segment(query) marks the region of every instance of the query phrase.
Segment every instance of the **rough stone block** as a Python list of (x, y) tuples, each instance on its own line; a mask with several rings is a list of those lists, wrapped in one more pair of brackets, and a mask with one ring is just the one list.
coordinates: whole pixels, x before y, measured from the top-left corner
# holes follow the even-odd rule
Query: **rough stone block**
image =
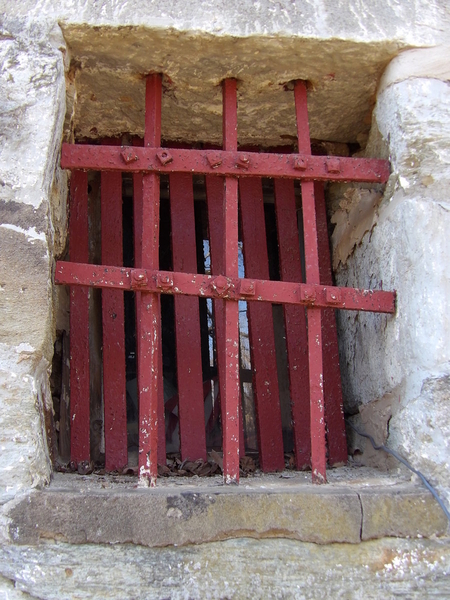
[(288, 493), (258, 492), (239, 489), (218, 491), (182, 491), (178, 489), (130, 490), (111, 493), (90, 492), (82, 494), (74, 492), (52, 491), (34, 492), (13, 507), (7, 516), (11, 519), (10, 532), (12, 540), (19, 543), (35, 543), (43, 539), (52, 539), (75, 543), (133, 543), (148, 546), (180, 545), (205, 542), (235, 537), (282, 537), (324, 544), (335, 542), (360, 542), (361, 513), (360, 502), (355, 492), (343, 489), (315, 490), (311, 488)]
[(359, 491), (362, 508), (362, 528), (361, 537), (363, 541), (386, 536), (405, 537), (428, 537), (434, 535), (443, 535), (447, 532), (448, 522), (443, 511), (430, 493), (425, 490), (397, 487), (390, 490), (386, 489)]

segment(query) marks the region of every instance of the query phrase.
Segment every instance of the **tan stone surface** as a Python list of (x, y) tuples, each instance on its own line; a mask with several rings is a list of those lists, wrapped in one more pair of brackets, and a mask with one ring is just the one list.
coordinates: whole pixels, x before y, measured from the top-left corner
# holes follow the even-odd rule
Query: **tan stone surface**
[(412, 537), (422, 536), (427, 537), (437, 534), (444, 535), (448, 527), (448, 522), (446, 517), (431, 494), (421, 491), (420, 490), (400, 489), (392, 489), (388, 495), (385, 490), (372, 489), (368, 491), (360, 490), (359, 494), (361, 501), (363, 517), (361, 539), (366, 540), (385, 536)]
[(306, 490), (294, 493), (251, 491), (241, 489), (215, 491), (211, 490), (185, 491), (167, 489), (115, 491), (101, 494), (92, 492), (83, 495), (65, 492), (35, 492), (7, 513), (11, 520), (10, 533), (14, 542), (33, 543), (43, 539), (63, 540), (72, 543), (132, 543), (154, 547), (205, 542), (236, 537), (254, 537), (259, 538), (282, 537), (320, 543), (343, 542), (355, 543), (360, 541), (361, 511), (358, 496), (350, 490)]

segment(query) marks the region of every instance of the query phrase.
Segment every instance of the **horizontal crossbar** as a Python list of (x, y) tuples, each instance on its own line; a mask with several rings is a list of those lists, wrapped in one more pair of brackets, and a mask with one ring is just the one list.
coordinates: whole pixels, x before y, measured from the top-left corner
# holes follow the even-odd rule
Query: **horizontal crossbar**
[(119, 289), (127, 291), (136, 291), (215, 298), (222, 298), (231, 300), (262, 301), (274, 303), (298, 305), (321, 308), (332, 308), (387, 313), (395, 313), (395, 292), (372, 290), (361, 290), (350, 288), (312, 284), (304, 284), (276, 281), (243, 279), (176, 272), (147, 270), (66, 262), (56, 262), (55, 283), (60, 284)]
[(115, 170), (133, 172), (150, 172), (167, 173), (182, 172), (202, 174), (214, 174), (223, 176), (292, 178), (307, 180), (322, 180), (385, 183), (390, 175), (389, 161), (373, 159), (287, 154), (281, 154), (232, 151), (126, 147), (66, 144), (62, 145), (61, 166), (66, 169), (99, 170)]

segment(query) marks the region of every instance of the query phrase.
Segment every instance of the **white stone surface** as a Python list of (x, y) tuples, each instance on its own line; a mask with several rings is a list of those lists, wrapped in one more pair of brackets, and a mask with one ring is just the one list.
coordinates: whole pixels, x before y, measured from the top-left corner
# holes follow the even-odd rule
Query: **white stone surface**
[(0, 504), (31, 488), (49, 483), (51, 468), (46, 440), (44, 413), (44, 407), (48, 409), (45, 403), (52, 400), (48, 388), (48, 362), (43, 358), (36, 363), (36, 351), (19, 347), (14, 348), (5, 344), (0, 344)]
[[(46, 439), (44, 413), (52, 410), (48, 368), (52, 358), (54, 329), (53, 294), (51, 279), (54, 248), (61, 249), (61, 223), (64, 217), (66, 199), (57, 193), (58, 188), (64, 190), (64, 177), (55, 173), (65, 112), (65, 87), (63, 57), (59, 48), (64, 43), (58, 27), (40, 27), (28, 22), (4, 18), (0, 40), (0, 117), (1, 123), (0, 146), (0, 387), (0, 501), (4, 502), (16, 494), (49, 481), (51, 470)], [(50, 216), (53, 212), (55, 227)]]
[(370, 0), (335, 1), (331, 0), (304, 0), (294, 3), (287, 0), (239, 0), (206, 0), (200, 4), (190, 4), (182, 0), (170, 0), (162, 4), (156, 0), (149, 0), (144, 3), (137, 0), (99, 0), (95, 2), (84, 0), (60, 0), (57, 4), (51, 0), (19, 0), (12, 5), (8, 0), (0, 0), (0, 10), (18, 17), (26, 17), (33, 21), (45, 19), (99, 26), (143, 26), (164, 29), (171, 28), (182, 31), (204, 31), (214, 35), (250, 36), (255, 35), (307, 36), (326, 39), (337, 38), (358, 40), (365, 43), (369, 41), (392, 39), (412, 45), (431, 45), (449, 35), (446, 29), (450, 16), (446, 4), (438, 0), (413, 0), (409, 2)]
[[(32, 597), (47, 600), (103, 599), (131, 600), (137, 598), (145, 600), (160, 600), (166, 598), (173, 600), (236, 599), (263, 600), (290, 599), (307, 600), (345, 598), (351, 600), (373, 600), (403, 598), (418, 600), (425, 598), (448, 598), (448, 575), (450, 571), (450, 548), (448, 540), (411, 540), (385, 539), (357, 544), (335, 544), (324, 546), (283, 539), (255, 540), (246, 538), (193, 546), (152, 549), (132, 545), (100, 546), (89, 545), (45, 544), (38, 547), (7, 547), (0, 550), (0, 599), (15, 599)], [(12, 589), (17, 595), (8, 596)]]
[(43, 201), (48, 201), (54, 174), (61, 133), (61, 125), (65, 110), (64, 101), (65, 87), (61, 54), (57, 47), (65, 45), (57, 25), (41, 28), (33, 25), (32, 21), (19, 21), (6, 17), (2, 23), (2, 37), (0, 41), (0, 98), (2, 130), (0, 154), (1, 199), (29, 204), (37, 209)]
[(450, 291), (449, 259), (450, 253), (450, 208), (447, 201), (450, 178), (450, 85), (439, 79), (413, 77), (385, 87), (379, 96), (375, 112), (376, 122), (382, 136), (389, 146), (393, 172), (390, 190), (377, 209), (376, 226), (367, 233), (346, 264), (339, 267), (337, 277), (339, 284), (360, 287), (395, 289), (398, 293), (395, 317), (355, 313), (340, 314), (341, 348), (345, 360), (342, 367), (349, 409), (355, 410), (357, 406), (388, 397), (392, 417), (389, 423), (388, 443), (398, 450), (448, 495), (450, 488), (448, 434), (450, 427), (450, 320), (448, 310)]
[(393, 59), (385, 70), (378, 89), (378, 94), (394, 83), (398, 83), (407, 79), (416, 78), (421, 78), (436, 79), (444, 81), (450, 81), (450, 68), (448, 58), (450, 55), (450, 47), (447, 43), (429, 48), (424, 48), (406, 51)]

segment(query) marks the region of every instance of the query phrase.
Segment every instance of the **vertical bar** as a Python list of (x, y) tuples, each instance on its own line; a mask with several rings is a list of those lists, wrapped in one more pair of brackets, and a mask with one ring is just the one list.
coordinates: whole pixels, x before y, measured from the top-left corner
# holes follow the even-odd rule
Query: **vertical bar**
[[(160, 378), (160, 309), (158, 295), (153, 293), (141, 292), (137, 326), (138, 352), (139, 439), (139, 471), (140, 485), (156, 486), (158, 452), (158, 382)], [(159, 174), (147, 173), (143, 175), (142, 198), (142, 234), (138, 264), (144, 268), (156, 270), (159, 266), (159, 228), (160, 184)], [(144, 146), (149, 147), (159, 147), (161, 139), (161, 108), (162, 80), (160, 74), (152, 74), (147, 77), (146, 86), (146, 101)]]
[[(89, 288), (74, 286), (70, 288), (70, 401), (71, 427), (71, 460), (77, 464), (84, 461), (90, 461), (90, 400), (89, 361)], [(70, 187), (69, 253), (71, 262), (89, 263), (88, 193), (88, 183), (87, 172), (76, 171), (72, 172)]]
[[(141, 260), (142, 251), (141, 249), (142, 243), (142, 218), (143, 196), (143, 173), (133, 173), (133, 212), (134, 234), (134, 266), (139, 269), (142, 265)], [(163, 364), (162, 349), (159, 353), (158, 384), (158, 464), (165, 464), (166, 456), (165, 424), (164, 409), (163, 365)], [(135, 292), (136, 324), (140, 322), (141, 296), (141, 292)], [(140, 337), (138, 333), (138, 329), (136, 326), (136, 364), (139, 365), (139, 355)], [(137, 370), (137, 385), (139, 391), (139, 367)], [(161, 321), (160, 319), (159, 339), (162, 340), (161, 331)], [(160, 304), (160, 295), (158, 298)], [(161, 314), (160, 307), (159, 314)]]
[[(289, 371), (290, 391), (296, 465), (297, 469), (309, 468), (311, 461), (310, 414), (308, 352), (306, 317), (305, 308), (288, 305), (284, 305), (284, 314)], [(275, 203), (279, 249), (280, 273), (282, 281), (297, 282), (304, 282), (304, 275), (302, 271), (299, 236), (297, 224), (295, 191), (293, 180), (281, 179), (276, 179), (274, 183), (275, 191)]]
[[(225, 189), (225, 178), (214, 176), (205, 176), (207, 200), (210, 249), (211, 259), (211, 275), (219, 275), (224, 274), (223, 228), (223, 212)], [(221, 299), (215, 299), (213, 304), (214, 312), (214, 322), (216, 341), (218, 349), (224, 341), (224, 307), (225, 301)], [(239, 413), (240, 426), (239, 449), (240, 455), (245, 456), (245, 447), (243, 418), (242, 409)], [(218, 362), (219, 384), (225, 379), (225, 364), (223, 364), (223, 355), (219, 351), (217, 357)], [(221, 401), (222, 391), (217, 398), (220, 402), (222, 422), (225, 423), (226, 418), (225, 403)], [(239, 407), (242, 403), (239, 399)]]
[[(348, 456), (344, 417), (342, 392), (335, 309), (329, 308), (322, 311), (322, 326), (324, 378), (325, 417), (327, 428), (328, 462), (331, 466), (339, 466), (346, 463)], [(315, 182), (315, 190), (316, 212), (319, 252), (320, 282), (324, 285), (333, 285), (325, 200), (323, 182)]]
[[(284, 456), (281, 415), (273, 322), (272, 305), (268, 303), (248, 302), (248, 308), (251, 357), (255, 397), (255, 405), (258, 427), (258, 441), (261, 469), (266, 472), (284, 470)], [(241, 178), (239, 182), (244, 259), (246, 278), (269, 279), (269, 269), (265, 225), (262, 183), (261, 178)]]
[[(316, 308), (307, 308), (308, 328), (308, 345), (310, 389), (311, 450), (312, 479), (314, 483), (326, 483), (326, 455), (323, 384), (321, 310)], [(306, 283), (320, 283), (318, 244), (315, 209), (314, 188), (313, 181), (301, 181), (304, 235)], [(298, 146), (299, 154), (311, 154), (310, 143), (306, 84), (302, 81), (296, 81), (294, 90), (297, 122)]]
[[(240, 396), (239, 381), (239, 306), (237, 301), (224, 301), (224, 333), (222, 343), (218, 349), (221, 356), (222, 364), (225, 364), (225, 376), (221, 385), (221, 397), (224, 404), (226, 417), (223, 426), (224, 483), (239, 483), (239, 400)], [(223, 227), (224, 273), (226, 277), (238, 277), (238, 184), (237, 179), (230, 177), (225, 177), (225, 193), (223, 211)], [(237, 150), (237, 92), (236, 79), (226, 79), (223, 83), (223, 144), (224, 150)]]
[[(206, 449), (205, 424), (201, 348), (199, 301), (197, 297), (175, 296), (175, 318), (179, 407), (180, 441), (182, 460), (188, 459), (195, 460), (200, 458), (207, 460)], [(197, 273), (197, 263), (193, 188), (192, 175), (183, 173), (171, 174), (169, 180), (172, 234), (173, 271), (193, 273)]]
[(60, 411), (59, 447), (59, 454), (61, 461), (68, 463), (71, 459), (70, 428), (71, 424), (70, 413), (70, 337), (64, 333), (62, 337), (62, 383), (61, 388)]
[[(103, 365), (104, 428), (105, 436), (105, 471), (121, 470), (128, 462), (127, 439), (125, 350), (124, 313), (124, 298), (121, 290), (109, 290), (103, 289), (102, 294)], [(102, 265), (123, 266), (122, 188), (122, 174), (118, 172), (105, 172), (101, 172), (101, 251)]]

